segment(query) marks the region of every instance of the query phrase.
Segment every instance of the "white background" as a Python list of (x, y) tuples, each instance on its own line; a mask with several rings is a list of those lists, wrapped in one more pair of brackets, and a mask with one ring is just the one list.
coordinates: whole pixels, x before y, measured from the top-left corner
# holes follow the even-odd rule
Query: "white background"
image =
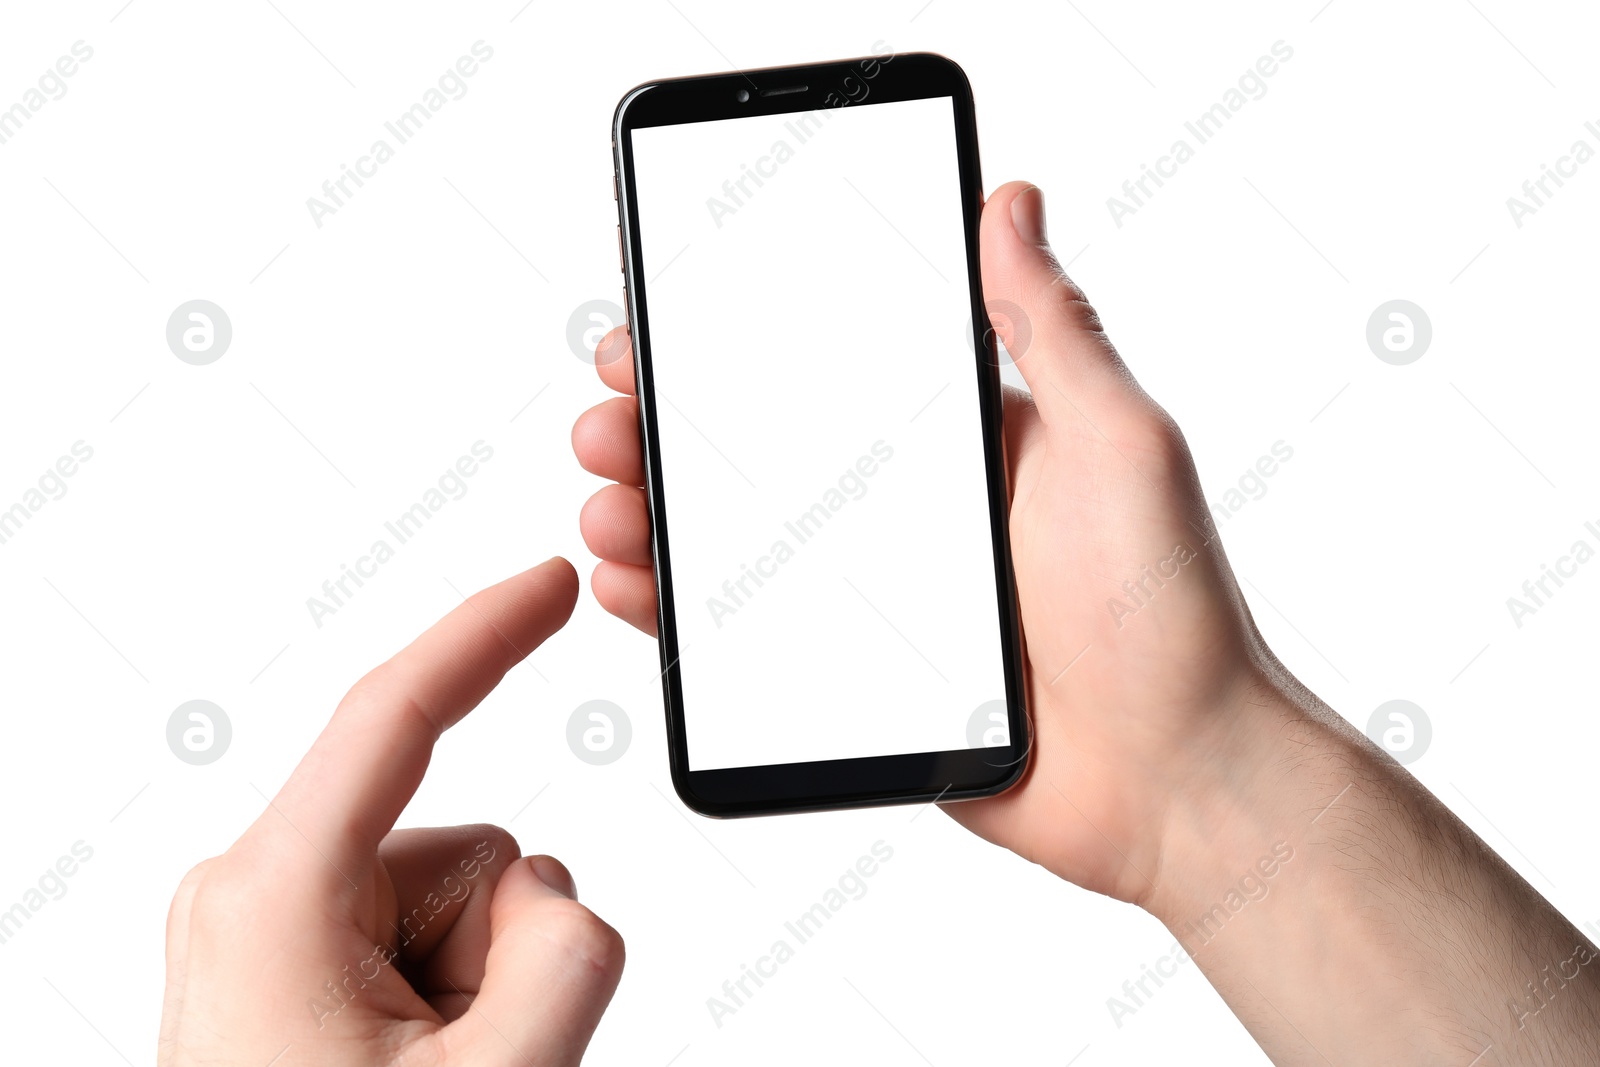
[[(1213, 500), (1282, 438), (1295, 455), (1221, 531), (1267, 637), (1304, 680), (1356, 723), (1393, 697), (1425, 707), (1435, 736), (1413, 771), (1576, 922), (1598, 921), (1590, 770), (1599, 739), (1592, 670), (1600, 566), (1591, 565), (1518, 630), (1504, 603), (1600, 516), (1592, 475), (1598, 160), (1517, 229), (1505, 201), (1600, 118), (1592, 10), (1497, 0), (1196, 5), (869, 3), (772, 8), (697, 0), (632, 4), (315, 5), (110, 0), (6, 9), (0, 34), (0, 101), (11, 103), (80, 38), (96, 55), (0, 154), (5, 387), (0, 396), (0, 501), (10, 504), (80, 438), (96, 455), (0, 554), (6, 693), (4, 906), (81, 838), (95, 855), (0, 953), (8, 1061), (149, 1062), (157, 1033), (164, 910), (184, 869), (227, 846), (277, 788), (348, 684), (472, 590), (559, 551), (587, 566), (575, 515), (597, 483), (569, 458), (570, 423), (606, 393), (565, 344), (567, 317), (585, 300), (618, 297), (608, 124), (619, 95), (648, 77), (866, 54), (875, 42), (954, 55), (974, 81), (987, 187), (1022, 176), (1047, 189), (1052, 237), (1143, 382), (1183, 424)], [(690, 819), (669, 799), (654, 647), (585, 599), (558, 637), (442, 743), (407, 824), (495, 821), (573, 866), (585, 899), (629, 938), (629, 971), (591, 1052), (594, 1063), (1068, 1063), (1263, 1062), (1239, 1025), (1191, 968), (1117, 1028), (1105, 1001), (1171, 944), (1152, 919), (1067, 886), (930, 813), (902, 809), (728, 823)], [(319, 631), (304, 602), (480, 438), (496, 449), (469, 487)], [(719, 1031), (704, 1003), (881, 838), (895, 849), (869, 887)], [(304, 203), (481, 38), (495, 57), (352, 201), (317, 230)], [(1154, 199), (1117, 229), (1105, 203), (1282, 38), (1295, 57)], [(633, 715), (633, 749), (612, 766), (589, 767), (566, 749), (566, 716), (589, 698), (614, 699)], [(165, 347), (166, 317), (194, 297), (218, 301), (233, 318), (233, 348), (209, 368), (180, 364)], [(209, 768), (179, 763), (163, 739), (171, 709), (193, 697), (217, 701), (233, 719), (233, 747)], [(1363, 340), (1368, 315), (1394, 297), (1418, 302), (1434, 322), (1432, 349), (1406, 368), (1380, 363)]]
[[(690, 768), (699, 770), (966, 748), (968, 720), (979, 706), (1006, 698), (974, 353), (961, 191), (950, 97), (875, 105), (815, 111), (804, 142), (794, 131), (806, 115), (776, 115), (643, 129), (632, 133), (672, 568)], [(747, 181), (734, 213), (715, 222), (706, 202), (781, 141), (792, 151), (758, 187)], [(756, 566), (769, 574), (724, 591)]]

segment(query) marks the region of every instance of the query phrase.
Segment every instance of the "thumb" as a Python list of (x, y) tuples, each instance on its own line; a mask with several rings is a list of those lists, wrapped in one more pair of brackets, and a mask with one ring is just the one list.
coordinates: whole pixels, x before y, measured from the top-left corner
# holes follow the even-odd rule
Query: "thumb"
[(1047, 426), (1059, 426), (1076, 415), (1109, 414), (1126, 405), (1131, 396), (1143, 396), (1102, 329), (1098, 316), (1080, 289), (1066, 275), (1048, 244), (1042, 190), (1026, 182), (1011, 182), (996, 190), (983, 207), (980, 230), (980, 256), (985, 300), (992, 323), (1030, 389)]
[(572, 877), (563, 865), (546, 855), (513, 862), (495, 886), (490, 909), (491, 940), (480, 991), (468, 1012), (450, 1026), (460, 1034), (464, 1062), (502, 1067), (525, 1067), (530, 1063), (560, 1067), (578, 1064), (620, 980), (624, 961), (624, 943), (616, 931), (577, 901)]

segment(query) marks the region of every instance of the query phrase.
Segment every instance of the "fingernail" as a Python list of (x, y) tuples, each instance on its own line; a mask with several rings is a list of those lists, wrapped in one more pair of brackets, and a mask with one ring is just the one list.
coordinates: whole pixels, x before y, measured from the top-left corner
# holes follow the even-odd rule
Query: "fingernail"
[(530, 864), (535, 876), (550, 889), (570, 899), (577, 899), (575, 884), (570, 872), (560, 862), (549, 856), (540, 855), (532, 858)]
[(1014, 228), (1023, 241), (1036, 245), (1043, 245), (1047, 243), (1045, 216), (1042, 191), (1036, 186), (1030, 186), (1014, 199), (1011, 210)]

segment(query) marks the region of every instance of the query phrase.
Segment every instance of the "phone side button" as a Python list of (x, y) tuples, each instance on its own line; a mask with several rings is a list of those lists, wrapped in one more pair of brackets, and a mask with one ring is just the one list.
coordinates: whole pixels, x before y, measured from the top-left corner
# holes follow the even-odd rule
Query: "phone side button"
[(623, 252), (622, 237), (620, 229), (620, 225), (617, 226), (617, 243), (619, 262), (619, 272), (625, 272)]

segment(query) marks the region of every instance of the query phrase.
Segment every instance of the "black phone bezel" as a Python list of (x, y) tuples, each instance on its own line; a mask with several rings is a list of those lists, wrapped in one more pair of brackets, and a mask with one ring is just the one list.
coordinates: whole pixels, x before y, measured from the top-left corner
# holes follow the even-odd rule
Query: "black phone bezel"
[[(979, 798), (1004, 792), (1025, 774), (1032, 735), (1026, 707), (1021, 637), (1008, 531), (1009, 491), (1002, 419), (1002, 397), (993, 332), (984, 307), (979, 269), (979, 221), (983, 199), (972, 91), (963, 70), (953, 61), (932, 53), (887, 54), (854, 59), (654, 81), (633, 88), (619, 102), (613, 122), (613, 148), (626, 308), (631, 330), (657, 595), (659, 645), (672, 782), (684, 804), (703, 815), (723, 817)], [(955, 121), (977, 373), (1011, 746), (690, 771), (678, 665), (679, 658), (648, 325), (649, 316), (633, 169), (632, 131), (639, 128), (940, 97), (951, 97)]]

